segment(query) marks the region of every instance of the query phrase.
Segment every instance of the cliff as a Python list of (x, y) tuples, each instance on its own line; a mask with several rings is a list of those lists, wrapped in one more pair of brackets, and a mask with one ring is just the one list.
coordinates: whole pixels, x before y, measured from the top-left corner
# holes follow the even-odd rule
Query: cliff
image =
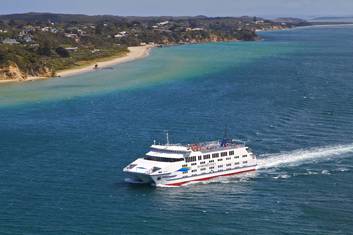
[(9, 63), (11, 64), (1, 66), (0, 69), (0, 81), (3, 80), (23, 81), (24, 81), (29, 78), (28, 77), (28, 76), (45, 77), (50, 77), (54, 75), (52, 71), (49, 68), (45, 67), (41, 67), (31, 71), (30, 73), (21, 71), (21, 70), (17, 65), (16, 63)]

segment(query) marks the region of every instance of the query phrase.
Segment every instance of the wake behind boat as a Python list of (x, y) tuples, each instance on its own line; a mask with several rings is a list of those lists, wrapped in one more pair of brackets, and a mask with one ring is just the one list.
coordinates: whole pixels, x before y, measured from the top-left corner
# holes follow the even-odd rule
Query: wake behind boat
[(154, 143), (144, 157), (139, 158), (124, 168), (123, 170), (134, 178), (135, 182), (148, 183), (157, 186), (180, 186), (189, 182), (209, 180), (216, 177), (227, 176), (244, 173), (256, 170), (257, 161), (255, 156), (250, 149), (240, 142), (233, 139), (224, 139), (220, 141), (214, 141), (183, 145), (179, 144), (170, 144), (167, 135), (167, 143), (163, 145)]

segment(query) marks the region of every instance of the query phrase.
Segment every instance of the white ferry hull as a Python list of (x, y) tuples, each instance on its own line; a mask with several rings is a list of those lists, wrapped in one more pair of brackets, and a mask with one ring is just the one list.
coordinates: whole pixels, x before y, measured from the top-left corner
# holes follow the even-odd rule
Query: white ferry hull
[(152, 177), (155, 185), (158, 186), (181, 186), (188, 183), (193, 182), (197, 182), (210, 180), (219, 177), (225, 177), (248, 173), (248, 172), (252, 172), (256, 171), (256, 166), (250, 166), (252, 167), (247, 167), (229, 170), (227, 170), (219, 172), (208, 173), (200, 175), (188, 177), (186, 177), (179, 179), (168, 179), (156, 180), (156, 177)]

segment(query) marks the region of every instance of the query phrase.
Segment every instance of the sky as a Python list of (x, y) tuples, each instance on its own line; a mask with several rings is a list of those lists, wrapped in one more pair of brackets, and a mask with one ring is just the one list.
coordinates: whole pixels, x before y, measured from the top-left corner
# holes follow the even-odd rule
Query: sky
[(104, 14), (128, 16), (193, 16), (197, 15), (216, 16), (241, 16), (246, 15), (272, 18), (273, 17), (298, 17), (307, 18), (321, 16), (353, 16), (353, 0), (0, 0), (0, 14), (7, 14), (29, 12), (79, 13), (93, 15)]

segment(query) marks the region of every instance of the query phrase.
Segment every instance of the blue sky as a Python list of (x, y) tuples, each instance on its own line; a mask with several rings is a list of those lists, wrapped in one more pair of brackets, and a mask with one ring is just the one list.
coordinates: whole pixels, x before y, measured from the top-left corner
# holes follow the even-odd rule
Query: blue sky
[(79, 0), (0, 0), (1, 5), (0, 10), (0, 14), (4, 14), (28, 12), (51, 12), (66, 13), (101, 14), (145, 16), (154, 15), (169, 15), (176, 16), (185, 15), (232, 16), (253, 15), (267, 17), (289, 16), (296, 17), (331, 16), (353, 15), (353, 0), (176, 0)]

